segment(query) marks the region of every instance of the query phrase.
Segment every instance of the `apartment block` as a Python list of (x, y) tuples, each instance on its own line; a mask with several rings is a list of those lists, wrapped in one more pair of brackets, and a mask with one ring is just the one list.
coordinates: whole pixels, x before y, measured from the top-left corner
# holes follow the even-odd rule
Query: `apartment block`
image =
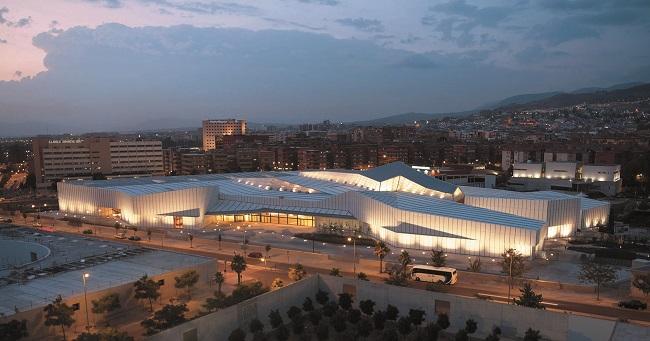
[(96, 137), (81, 139), (53, 139), (45, 137), (37, 137), (32, 140), (33, 156), (33, 170), (37, 184), (40, 188), (49, 186), (52, 181), (71, 178), (89, 178), (96, 174), (113, 177), (147, 176), (164, 174), (162, 146), (162, 142), (158, 141), (128, 140), (106, 137)]
[(247, 120), (227, 119), (222, 120), (203, 120), (202, 125), (203, 150), (207, 151), (215, 149), (221, 142), (223, 136), (232, 135), (245, 135), (247, 131)]

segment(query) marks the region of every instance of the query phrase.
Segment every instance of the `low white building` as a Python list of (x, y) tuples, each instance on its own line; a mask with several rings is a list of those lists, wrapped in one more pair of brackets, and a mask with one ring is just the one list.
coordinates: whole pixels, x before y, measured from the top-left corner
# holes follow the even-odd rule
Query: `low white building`
[(144, 227), (195, 228), (209, 227), (220, 222), (251, 222), (299, 226), (310, 228), (334, 222), (387, 242), (396, 247), (430, 250), (441, 249), (447, 252), (486, 256), (499, 256), (506, 248), (515, 248), (526, 255), (532, 255), (543, 248), (544, 239), (571, 236), (580, 224), (581, 210), (581, 198), (549, 192), (528, 194), (481, 188), (461, 187), (421, 173), (399, 162), (365, 171), (336, 170), (292, 172), (260, 172), (93, 181), (83, 180), (59, 182), (58, 187), (59, 209), (67, 214), (113, 216), (117, 221)]

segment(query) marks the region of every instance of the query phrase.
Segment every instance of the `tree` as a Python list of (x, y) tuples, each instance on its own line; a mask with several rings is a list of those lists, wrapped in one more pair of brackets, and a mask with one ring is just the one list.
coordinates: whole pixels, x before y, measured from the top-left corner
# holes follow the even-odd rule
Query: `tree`
[(24, 220), (25, 223), (27, 223), (27, 214), (26, 212), (22, 212), (22, 216)]
[(486, 341), (499, 341), (501, 333), (501, 329), (499, 327), (495, 327), (491, 330), (493, 331), (486, 337)]
[(602, 285), (614, 282), (617, 277), (615, 268), (606, 264), (602, 264), (597, 262), (592, 258), (581, 265), (581, 269), (578, 278), (581, 282), (588, 283), (592, 283), (596, 285), (597, 300), (599, 300), (600, 288)]
[(454, 339), (456, 341), (469, 341), (469, 337), (467, 332), (465, 329), (461, 329), (455, 334)]
[(363, 272), (359, 272), (357, 275), (357, 279), (365, 281), (369, 281), (367, 274)]
[(365, 300), (361, 300), (359, 303), (359, 307), (360, 309), (365, 315), (370, 316), (373, 314), (374, 306), (375, 306), (375, 302), (369, 299)]
[(399, 311), (397, 307), (394, 306), (389, 304), (386, 309), (386, 319), (388, 320), (395, 321), (399, 315)]
[(117, 234), (119, 231), (121, 227), (121, 224), (118, 222), (116, 222), (113, 226), (115, 230), (115, 234)]
[(374, 253), (377, 256), (379, 260), (379, 273), (383, 273), (383, 261), (385, 257), (390, 251), (390, 250), (387, 246), (383, 241), (378, 241), (375, 246)]
[(47, 326), (61, 327), (61, 329), (64, 340), (66, 340), (65, 328), (71, 326), (75, 321), (74, 317), (73, 319), (74, 312), (73, 308), (64, 303), (61, 295), (58, 295), (55, 300), (44, 308), (45, 316), (45, 320), (44, 324)]
[(225, 277), (223, 273), (221, 272), (216, 272), (214, 276), (215, 284), (216, 282), (217, 288), (219, 293), (222, 293), (222, 286), (225, 281)]
[(373, 329), (373, 325), (372, 324), (368, 319), (364, 318), (365, 319), (361, 319), (357, 326), (357, 335), (362, 338), (365, 338), (369, 336)]
[(119, 294), (115, 293), (108, 293), (96, 300), (91, 300), (92, 306), (92, 312), (96, 314), (107, 314), (111, 312), (121, 308), (121, 302), (120, 304)]
[(375, 329), (379, 330), (383, 330), (385, 325), (386, 317), (385, 313), (383, 311), (379, 310), (380, 311), (375, 312), (372, 316), (374, 327)]
[(424, 310), (418, 309), (411, 309), (410, 308), (408, 317), (412, 324), (416, 326), (420, 326), (425, 319), (426, 312)]
[(141, 325), (146, 328), (148, 334), (152, 334), (159, 331), (178, 325), (186, 321), (185, 314), (188, 310), (186, 304), (181, 304), (177, 305), (171, 304), (167, 304), (161, 309), (155, 312), (152, 318), (147, 319), (141, 322)]
[(314, 306), (312, 301), (311, 298), (307, 297), (306, 297), (302, 305), (303, 308), (302, 308), (305, 312), (309, 312), (314, 310)]
[(410, 333), (412, 329), (411, 322), (409, 318), (403, 316), (398, 319), (397, 324), (398, 331), (403, 335), (405, 336), (409, 334)]
[(251, 333), (255, 334), (259, 332), (262, 332), (264, 328), (264, 325), (259, 319), (255, 318), (250, 322), (249, 327), (249, 329)]
[(348, 293), (342, 293), (337, 296), (339, 296), (338, 303), (341, 308), (345, 310), (349, 310), (352, 306), (353, 300), (352, 296)]
[(282, 279), (278, 278), (276, 278), (272, 281), (271, 285), (271, 289), (274, 290), (279, 288), (284, 287), (284, 283)]
[(298, 281), (305, 277), (306, 276), (306, 272), (302, 264), (298, 263), (295, 263), (289, 267), (288, 274), (289, 279), (294, 281)]
[(513, 298), (513, 300), (516, 305), (534, 308), (539, 309), (546, 309), (542, 304), (542, 294), (537, 295), (532, 289), (531, 283), (525, 283), (523, 288), (519, 289), (521, 293), (520, 298)]
[(179, 276), (175, 276), (175, 288), (180, 289), (186, 289), (186, 293), (189, 298), (191, 298), (191, 290), (198, 281), (199, 279), (199, 275), (194, 269), (189, 271), (185, 272)]
[(402, 251), (398, 259), (399, 262), (402, 268), (402, 271), (406, 271), (406, 268), (413, 263), (413, 259), (412, 259), (407, 251)]
[(241, 273), (246, 270), (247, 266), (245, 259), (242, 255), (237, 254), (233, 256), (233, 257), (230, 265), (232, 270), (233, 271), (237, 273), (237, 284), (240, 285), (241, 283)]
[(647, 297), (650, 293), (650, 274), (639, 274), (634, 276), (632, 283), (633, 286), (638, 289)]
[(328, 340), (329, 336), (329, 329), (328, 325), (324, 323), (320, 323), (317, 328), (316, 331), (317, 340), (322, 341)]
[(341, 333), (346, 330), (347, 326), (347, 325), (344, 312), (340, 311), (339, 311), (330, 319), (330, 323), (332, 327), (337, 333)]
[(361, 317), (361, 311), (357, 309), (350, 309), (348, 312), (348, 321), (353, 324), (357, 324), (360, 321)]
[(439, 333), (441, 329), (438, 325), (439, 324), (432, 322), (430, 322), (426, 325), (425, 330), (425, 336), (427, 340), (432, 341), (436, 341), (438, 338)]
[(313, 310), (309, 312), (308, 317), (313, 326), (317, 326), (321, 320), (322, 318), (321, 312), (317, 310)]
[(509, 276), (509, 284), (512, 288), (512, 279), (515, 277), (519, 277), (524, 274), (525, 268), (525, 263), (523, 255), (519, 252), (512, 248), (505, 250), (502, 254), (502, 261), (500, 262), (501, 268), (501, 272)]
[(339, 268), (332, 268), (330, 271), (329, 275), (331, 276), (342, 277), (341, 273)]
[(27, 324), (26, 320), (19, 321), (14, 319), (8, 322), (0, 324), (0, 340), (18, 340), (24, 337), (28, 336), (27, 328)]
[(290, 335), (289, 329), (284, 325), (281, 325), (275, 329), (275, 338), (279, 341), (283, 341), (288, 339)]
[(394, 328), (389, 328), (385, 330), (384, 330), (382, 334), (381, 339), (383, 341), (397, 341), (399, 340), (399, 336), (397, 332)]
[(245, 331), (240, 328), (237, 328), (231, 332), (228, 338), (228, 341), (245, 341), (246, 339), (246, 335)]
[(472, 319), (468, 319), (466, 322), (465, 330), (467, 333), (468, 334), (472, 334), (476, 332), (478, 326), (476, 321)]
[(446, 264), (446, 260), (447, 256), (444, 251), (440, 250), (431, 250), (430, 259), (431, 261), (433, 266), (440, 267), (444, 267)]
[(436, 324), (443, 330), (448, 328), (450, 325), (450, 323), (448, 315), (444, 313), (439, 313), (437, 319)]
[(302, 314), (298, 313), (291, 318), (291, 324), (293, 332), (296, 335), (300, 335), (303, 333), (304, 329), (304, 318)]
[(322, 310), (324, 315), (328, 317), (330, 317), (334, 315), (338, 310), (338, 305), (336, 302), (332, 301), (324, 305)]
[(269, 322), (272, 328), (277, 328), (282, 325), (284, 323), (281, 315), (277, 309), (275, 310), (271, 310), (268, 317), (269, 317)]
[(295, 306), (291, 306), (287, 312), (287, 317), (288, 315), (289, 319), (293, 319), (296, 315), (301, 314), (301, 309)]
[(468, 270), (474, 272), (480, 272), (482, 267), (481, 260), (479, 257), (474, 257), (476, 258), (470, 258), (468, 261), (469, 265), (468, 266)]
[(160, 297), (159, 288), (160, 290), (160, 285), (155, 281), (150, 278), (146, 275), (145, 275), (133, 284), (135, 289), (134, 294), (135, 299), (145, 299), (149, 301), (150, 305), (150, 311), (153, 311), (153, 301)]
[(524, 341), (537, 341), (541, 340), (541, 335), (539, 330), (533, 330), (532, 328), (528, 328), (525, 333), (524, 337)]
[(316, 297), (316, 301), (322, 306), (326, 304), (329, 300), (328, 293), (324, 291), (320, 290), (318, 290), (315, 296)]

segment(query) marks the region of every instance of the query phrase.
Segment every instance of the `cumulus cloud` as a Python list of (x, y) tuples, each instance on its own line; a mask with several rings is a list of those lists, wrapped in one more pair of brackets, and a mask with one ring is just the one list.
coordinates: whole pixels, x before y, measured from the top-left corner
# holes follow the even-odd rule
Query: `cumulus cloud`
[(358, 17), (360, 18), (345, 18), (336, 20), (339, 24), (355, 28), (361, 31), (368, 32), (383, 32), (384, 30), (383, 24), (379, 20), (373, 19), (369, 19)]
[(0, 7), (0, 24), (4, 24), (8, 23), (8, 20), (4, 17), (9, 11), (10, 10), (6, 7), (2, 7), (1, 9)]

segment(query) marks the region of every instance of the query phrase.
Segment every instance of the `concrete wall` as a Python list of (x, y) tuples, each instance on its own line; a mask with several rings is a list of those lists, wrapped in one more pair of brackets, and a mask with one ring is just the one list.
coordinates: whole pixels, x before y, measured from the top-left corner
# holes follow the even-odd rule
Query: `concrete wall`
[[(279, 309), (285, 321), (289, 321), (286, 312), (291, 305), (300, 306), (305, 297), (314, 297), (318, 289), (328, 292), (330, 299), (334, 299), (338, 293), (345, 292), (353, 294), (356, 306), (360, 300), (371, 299), (376, 302), (375, 310), (384, 309), (389, 304), (395, 305), (403, 315), (413, 308), (426, 310), (426, 321), (436, 320), (437, 312), (444, 310), (448, 312), (451, 324), (448, 330), (453, 333), (464, 327), (467, 319), (474, 319), (478, 324), (478, 329), (474, 336), (483, 339), (495, 325), (502, 329), (503, 337), (508, 339), (521, 338), (527, 328), (539, 329), (545, 339), (558, 340), (594, 340), (631, 340), (629, 336), (647, 335), (650, 329), (634, 325), (559, 312), (547, 311), (515, 306), (417, 289), (399, 287), (347, 278), (316, 275), (272, 292), (267, 293), (247, 301), (188, 322), (150, 337), (151, 341), (182, 341), (184, 336), (196, 335), (196, 340), (227, 340), (231, 331), (239, 327), (247, 330), (250, 320), (257, 317), (266, 325), (265, 330), (269, 331), (268, 314), (272, 309)], [(194, 340), (192, 337), (184, 340)]]
[[(110, 293), (117, 293), (120, 297), (121, 309), (108, 315), (109, 323), (111, 318), (117, 316), (135, 308), (148, 307), (149, 301), (137, 300), (133, 297), (134, 293), (133, 282), (123, 284), (107, 289), (96, 291), (88, 291), (87, 296), (90, 325), (104, 326), (107, 322), (103, 315), (92, 314), (92, 301)], [(174, 287), (175, 277), (189, 270), (196, 270), (201, 276), (195, 288), (206, 287), (216, 270), (215, 260), (151, 277), (155, 281), (164, 280), (165, 284), (160, 289), (161, 296), (158, 301), (154, 303), (154, 310), (160, 309), (160, 303), (166, 303), (171, 298), (179, 296), (182, 292)], [(19, 312), (13, 315), (0, 318), (0, 323), (5, 323), (14, 319), (19, 320), (26, 320), (29, 336), (24, 340), (48, 340), (54, 335), (61, 335), (61, 327), (46, 327), (43, 322), (45, 317), (44, 305), (30, 310)], [(86, 322), (85, 307), (83, 293), (72, 296), (63, 296), (64, 302), (69, 305), (79, 304), (80, 308), (73, 315), (75, 322), (70, 328), (66, 328), (66, 336), (71, 336), (85, 331)]]

